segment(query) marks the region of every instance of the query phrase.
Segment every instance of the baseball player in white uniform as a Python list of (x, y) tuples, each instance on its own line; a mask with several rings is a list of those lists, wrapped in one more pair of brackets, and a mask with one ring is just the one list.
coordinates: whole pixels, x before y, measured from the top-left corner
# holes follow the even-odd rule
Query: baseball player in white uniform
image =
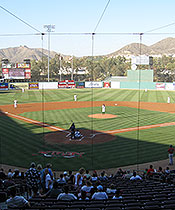
[(77, 101), (77, 95), (75, 93), (74, 97), (74, 101)]
[(14, 103), (14, 108), (17, 108), (17, 100), (15, 98)]
[(105, 114), (106, 108), (104, 103), (102, 106), (102, 114)]
[(167, 102), (169, 105), (170, 101), (170, 97), (168, 97)]

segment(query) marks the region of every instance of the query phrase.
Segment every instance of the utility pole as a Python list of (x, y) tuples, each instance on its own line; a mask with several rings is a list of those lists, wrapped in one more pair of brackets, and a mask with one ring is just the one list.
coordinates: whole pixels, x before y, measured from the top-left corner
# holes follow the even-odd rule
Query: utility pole
[(54, 28), (55, 30), (55, 25), (54, 25), (48, 24), (50, 25), (44, 25), (44, 28), (46, 28), (48, 33), (48, 83), (50, 78), (49, 77), (49, 70), (50, 56), (50, 32), (53, 32)]

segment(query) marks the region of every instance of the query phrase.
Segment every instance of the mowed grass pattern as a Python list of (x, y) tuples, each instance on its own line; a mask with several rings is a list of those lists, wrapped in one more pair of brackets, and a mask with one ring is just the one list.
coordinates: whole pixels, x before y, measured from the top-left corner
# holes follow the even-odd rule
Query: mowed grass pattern
[[(80, 167), (83, 166), (89, 169), (98, 169), (123, 166), (132, 164), (158, 160), (167, 158), (167, 149), (170, 144), (174, 144), (174, 126), (162, 127), (145, 130), (135, 131), (117, 134), (115, 140), (103, 144), (81, 145), (48, 145), (44, 140), (44, 134), (50, 132), (45, 128), (43, 128), (4, 116), (1, 116), (1, 153), (0, 157), (2, 163), (19, 166), (28, 167), (31, 161), (44, 164), (47, 162), (51, 162), (56, 170), (76, 170)], [(111, 114), (116, 114), (117, 118), (103, 120), (88, 118), (89, 114), (101, 113), (101, 107), (85, 108), (61, 110), (53, 110), (38, 112), (23, 113), (22, 116), (48, 123), (66, 129), (68, 128), (73, 120), (78, 128), (84, 128), (96, 130), (111, 130), (155, 124), (175, 121), (174, 114), (159, 112), (144, 110), (139, 111), (134, 108), (115, 106), (117, 107), (107, 107), (107, 112)], [(147, 93), (142, 90), (134, 90), (90, 89), (71, 89), (67, 90), (47, 90), (27, 91), (24, 93), (17, 91), (12, 91), (8, 93), (0, 93), (0, 105), (12, 104), (14, 99), (17, 99), (19, 103), (33, 103), (55, 101), (73, 101), (73, 95), (77, 93), (78, 101), (135, 101), (139, 103), (139, 101), (165, 103), (166, 107), (167, 97), (171, 96), (171, 103), (174, 103), (175, 95), (174, 91), (148, 91)], [(83, 157), (76, 157), (71, 159), (59, 158), (54, 157), (49, 159), (37, 154), (40, 151), (65, 151), (84, 152)]]

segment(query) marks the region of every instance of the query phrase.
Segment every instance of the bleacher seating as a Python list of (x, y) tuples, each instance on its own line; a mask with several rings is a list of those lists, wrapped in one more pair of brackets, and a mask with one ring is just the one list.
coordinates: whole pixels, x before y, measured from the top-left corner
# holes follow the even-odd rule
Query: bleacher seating
[[(156, 173), (156, 179), (152, 178), (153, 179), (146, 179), (136, 181), (132, 181), (128, 179), (124, 179), (120, 176), (115, 176), (110, 178), (105, 182), (101, 182), (105, 191), (111, 184), (114, 184), (116, 189), (122, 190), (122, 199), (112, 199), (113, 194), (109, 194), (109, 199), (105, 200), (85, 200), (65, 201), (61, 201), (54, 198), (46, 197), (48, 198), (34, 197), (30, 199), (31, 208), (27, 207), (21, 209), (32, 210), (64, 210), (68, 209), (75, 210), (124, 210), (155, 209), (167, 209), (165, 210), (175, 209), (175, 194), (174, 175), (171, 175), (172, 179), (170, 179), (170, 182), (162, 182), (161, 178), (158, 181)], [(25, 195), (27, 190), (25, 180), (19, 180), (19, 178), (16, 182), (18, 190), (18, 194)], [(0, 194), (0, 202), (4, 202), (4, 199), (8, 198), (8, 193), (5, 189), (1, 189)], [(72, 185), (69, 185), (71, 192), (77, 195), (76, 189), (75, 191)], [(18, 207), (14, 209), (19, 209)]]

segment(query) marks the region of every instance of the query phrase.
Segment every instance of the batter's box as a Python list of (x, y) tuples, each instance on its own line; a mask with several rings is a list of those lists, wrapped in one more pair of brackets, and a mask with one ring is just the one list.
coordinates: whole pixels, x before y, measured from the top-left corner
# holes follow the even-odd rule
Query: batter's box
[(95, 130), (91, 130), (83, 128), (79, 128), (79, 130), (82, 136), (78, 139), (71, 139), (71, 132), (67, 130), (66, 132), (58, 131), (49, 133), (45, 135), (45, 142), (49, 144), (86, 144), (92, 144), (103, 143), (111, 141), (116, 139), (116, 136), (107, 133), (103, 133), (101, 130), (100, 132)]

